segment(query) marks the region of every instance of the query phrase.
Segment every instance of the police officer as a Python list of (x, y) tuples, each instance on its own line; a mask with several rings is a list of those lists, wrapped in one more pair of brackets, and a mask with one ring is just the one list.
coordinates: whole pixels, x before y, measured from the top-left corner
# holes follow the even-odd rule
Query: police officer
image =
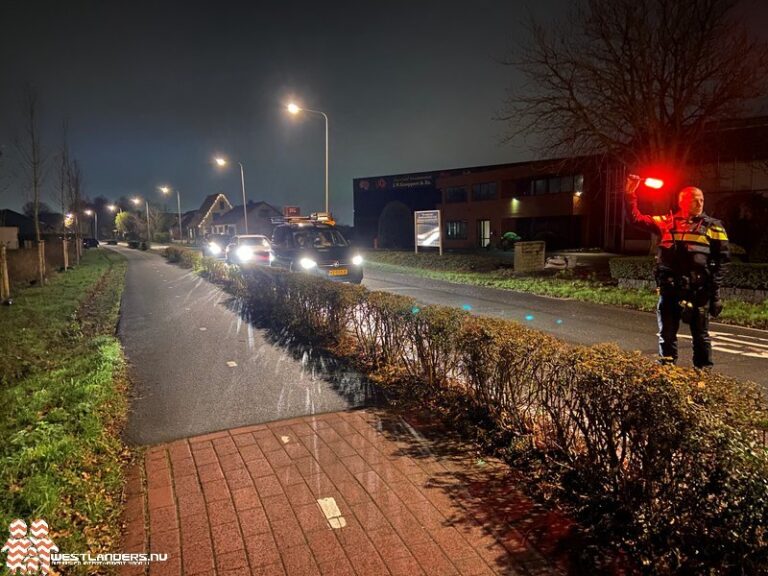
[(730, 260), (726, 231), (720, 221), (703, 213), (704, 195), (698, 187), (684, 187), (678, 194), (678, 211), (664, 216), (643, 215), (638, 209), (636, 191), (640, 183), (639, 177), (630, 174), (625, 183), (628, 216), (631, 222), (639, 227), (659, 235), (658, 251), (656, 257), (655, 276), (659, 294), (657, 313), (660, 362), (674, 364), (678, 358), (677, 334), (681, 320), (689, 324), (693, 343), (693, 364), (697, 369), (713, 366), (708, 316), (718, 317), (723, 307), (719, 292), (725, 264)]

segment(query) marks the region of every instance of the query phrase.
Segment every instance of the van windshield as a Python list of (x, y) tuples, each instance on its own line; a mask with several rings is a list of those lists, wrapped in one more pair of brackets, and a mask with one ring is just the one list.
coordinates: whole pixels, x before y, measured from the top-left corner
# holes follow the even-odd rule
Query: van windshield
[(338, 230), (330, 229), (308, 229), (294, 232), (293, 237), (295, 245), (299, 248), (315, 248), (320, 249), (327, 248), (348, 246), (348, 242)]

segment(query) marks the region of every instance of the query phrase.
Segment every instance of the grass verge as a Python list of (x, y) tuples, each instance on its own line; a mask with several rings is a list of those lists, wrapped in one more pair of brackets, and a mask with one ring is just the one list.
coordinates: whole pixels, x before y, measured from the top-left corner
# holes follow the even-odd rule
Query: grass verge
[[(646, 311), (655, 311), (657, 299), (656, 292), (615, 287), (598, 281), (568, 277), (568, 272), (546, 276), (521, 276), (504, 269), (484, 272), (425, 269), (388, 263), (377, 259), (378, 254), (369, 254), (366, 265), (380, 271), (408, 274), (427, 278), (465, 284), (482, 286), (601, 304), (605, 304)], [(724, 323), (755, 328), (768, 329), (768, 303), (754, 304), (736, 300), (726, 300), (723, 313), (716, 321)]]
[(53, 540), (62, 552), (73, 553), (117, 551), (120, 534), (120, 501), (123, 484), (123, 465), (128, 455), (119, 435), (126, 416), (126, 382), (121, 346), (114, 335), (127, 264), (122, 256), (106, 250), (87, 251), (80, 266), (64, 274), (56, 275), (47, 287), (27, 289), (15, 295), (14, 305), (0, 310), (0, 477), (4, 488), (0, 494), (0, 526), (7, 526), (13, 518), (23, 518), (29, 525), (36, 517), (48, 521)]

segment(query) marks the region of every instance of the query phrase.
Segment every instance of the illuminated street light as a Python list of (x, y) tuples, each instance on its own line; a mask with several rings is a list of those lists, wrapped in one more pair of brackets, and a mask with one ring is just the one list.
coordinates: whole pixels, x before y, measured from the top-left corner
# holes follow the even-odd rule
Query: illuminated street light
[[(144, 200), (146, 211), (147, 233), (147, 242), (150, 242), (150, 222), (148, 202)], [(140, 197), (137, 197), (130, 200), (136, 205), (140, 205), (141, 201)]]
[[(176, 189), (177, 201), (178, 216), (179, 234), (179, 243), (183, 242), (182, 225), (182, 218), (180, 206), (180, 194), (178, 189)], [(160, 189), (163, 194), (171, 193), (171, 188), (165, 186), (161, 186)]]
[(303, 108), (292, 102), (287, 105), (287, 111), (295, 116), (301, 112), (305, 112), (323, 116), (325, 123), (325, 212), (329, 213), (329, 145), (328, 117), (324, 112), (305, 108)]
[[(248, 222), (247, 205), (245, 188), (244, 179), (244, 171), (242, 163), (238, 162), (236, 163), (240, 166), (241, 176), (241, 181), (243, 202), (244, 222), (245, 234), (248, 234)], [(228, 162), (225, 158), (221, 157), (216, 157), (215, 161), (217, 165), (222, 167), (226, 166)]]
[(85, 212), (84, 213), (89, 216), (94, 216), (94, 220), (95, 230), (94, 238), (98, 241), (98, 216), (96, 210), (87, 209), (83, 211)]

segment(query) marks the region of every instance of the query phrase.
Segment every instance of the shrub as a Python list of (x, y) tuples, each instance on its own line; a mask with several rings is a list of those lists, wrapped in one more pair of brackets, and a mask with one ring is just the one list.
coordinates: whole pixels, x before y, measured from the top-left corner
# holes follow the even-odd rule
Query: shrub
[[(760, 290), (768, 290), (768, 264), (753, 264), (738, 262), (732, 262), (727, 267), (725, 271), (723, 286), (727, 287)], [(612, 278), (617, 279), (628, 279), (653, 280), (654, 257), (630, 257), (614, 258), (609, 261), (609, 265)]]
[(513, 262), (511, 258), (499, 257), (481, 254), (443, 254), (442, 256), (437, 253), (431, 252), (420, 253), (392, 251), (376, 251), (367, 255), (370, 260), (383, 263), (411, 267), (416, 267), (425, 269), (461, 272), (485, 272), (499, 269), (512, 268)]
[[(412, 299), (329, 282), (312, 276), (260, 267), (228, 277), (205, 258), (203, 268), (246, 298), (250, 309), (264, 322), (293, 336), (336, 350), (340, 337), (349, 338), (360, 367), (387, 384), (426, 390), (425, 401), (447, 403), (461, 395), (492, 433), (522, 473), (547, 482), (531, 482), (532, 488), (555, 494), (581, 522), (593, 528), (600, 539), (619, 543), (647, 574), (689, 573), (758, 573), (768, 568), (768, 451), (758, 444), (758, 429), (767, 427), (766, 406), (759, 388), (720, 375), (659, 365), (638, 353), (628, 353), (613, 345), (575, 347), (512, 322), (473, 316), (451, 308), (416, 305)], [(618, 268), (643, 273), (649, 259), (634, 259)]]

